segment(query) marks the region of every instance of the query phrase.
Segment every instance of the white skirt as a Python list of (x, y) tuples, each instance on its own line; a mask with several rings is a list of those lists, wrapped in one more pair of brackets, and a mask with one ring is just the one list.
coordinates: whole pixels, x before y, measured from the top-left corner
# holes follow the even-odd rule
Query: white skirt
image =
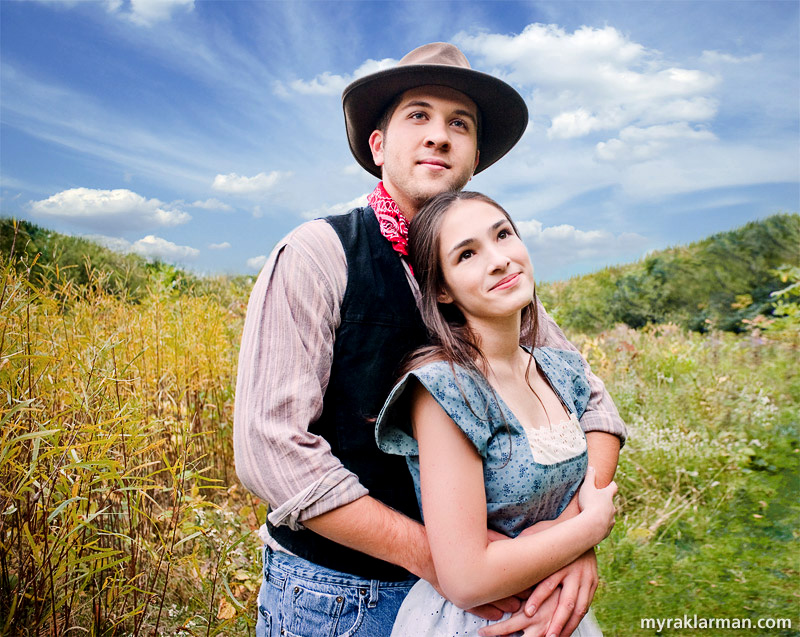
[[(426, 580), (421, 580), (414, 585), (402, 604), (392, 630), (391, 637), (477, 637), (478, 630), (495, 622), (477, 617), (459, 608), (444, 598)], [(591, 609), (573, 633), (573, 637), (602, 637), (602, 632)], [(503, 619), (511, 616), (507, 613)]]

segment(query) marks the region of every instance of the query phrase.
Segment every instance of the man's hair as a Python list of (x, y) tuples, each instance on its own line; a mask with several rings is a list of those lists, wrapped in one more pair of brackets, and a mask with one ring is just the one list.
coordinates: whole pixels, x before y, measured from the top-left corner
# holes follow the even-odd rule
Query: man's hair
[(400, 103), (403, 93), (400, 93), (394, 97), (384, 110), (376, 123), (375, 128), (385, 135), (389, 122)]

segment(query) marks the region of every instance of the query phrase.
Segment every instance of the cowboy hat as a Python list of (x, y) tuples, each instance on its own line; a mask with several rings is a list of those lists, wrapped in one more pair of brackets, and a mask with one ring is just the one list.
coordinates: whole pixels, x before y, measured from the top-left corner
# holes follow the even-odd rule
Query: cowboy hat
[(472, 69), (463, 53), (452, 44), (439, 42), (424, 45), (408, 53), (395, 67), (376, 72), (358, 79), (345, 88), (342, 98), (348, 139), (351, 151), (360, 165), (379, 179), (382, 171), (374, 164), (368, 140), (380, 117), (398, 95), (412, 88), (428, 85), (441, 85), (460, 91), (474, 101), (481, 113), (480, 160), (474, 173), (479, 173), (499, 159), (511, 149), (524, 133), (528, 120), (528, 112), (525, 102), (518, 92), (508, 84), (492, 76)]

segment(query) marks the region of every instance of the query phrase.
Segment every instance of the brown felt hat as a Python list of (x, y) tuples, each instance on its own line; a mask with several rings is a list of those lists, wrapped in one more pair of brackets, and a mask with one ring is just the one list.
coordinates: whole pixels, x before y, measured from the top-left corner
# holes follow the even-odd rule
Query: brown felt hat
[(352, 152), (359, 164), (369, 172), (380, 179), (381, 169), (374, 164), (369, 145), (369, 137), (386, 109), (397, 96), (409, 89), (427, 85), (441, 85), (460, 91), (474, 101), (481, 113), (480, 161), (474, 173), (480, 172), (498, 160), (514, 146), (523, 134), (528, 122), (528, 112), (525, 102), (519, 93), (508, 84), (492, 76), (472, 69), (463, 53), (452, 44), (439, 42), (424, 45), (410, 52), (394, 67), (359, 78), (346, 87), (342, 97), (348, 141)]

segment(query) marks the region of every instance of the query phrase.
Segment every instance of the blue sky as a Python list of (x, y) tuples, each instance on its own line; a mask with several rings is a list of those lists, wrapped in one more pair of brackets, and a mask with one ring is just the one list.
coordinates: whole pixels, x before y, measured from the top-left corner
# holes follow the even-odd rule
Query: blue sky
[(656, 1), (622, 2), (273, 2), (176, 0), (34, 1), (0, 0), (0, 212), (68, 233), (93, 236), (118, 249), (164, 258), (201, 272), (255, 273), (280, 237), (306, 219), (344, 210), (362, 201), (377, 181), (357, 165), (347, 149), (340, 92), (354, 77), (391, 65), (420, 43), (443, 40), (458, 44), (475, 68), (498, 75), (516, 87), (528, 102), (532, 120), (522, 140), (505, 158), (471, 181), (470, 188), (488, 193), (504, 205), (518, 221), (541, 280), (552, 280), (639, 258), (648, 251), (690, 241), (778, 212), (800, 209), (800, 50), (798, 2)]

